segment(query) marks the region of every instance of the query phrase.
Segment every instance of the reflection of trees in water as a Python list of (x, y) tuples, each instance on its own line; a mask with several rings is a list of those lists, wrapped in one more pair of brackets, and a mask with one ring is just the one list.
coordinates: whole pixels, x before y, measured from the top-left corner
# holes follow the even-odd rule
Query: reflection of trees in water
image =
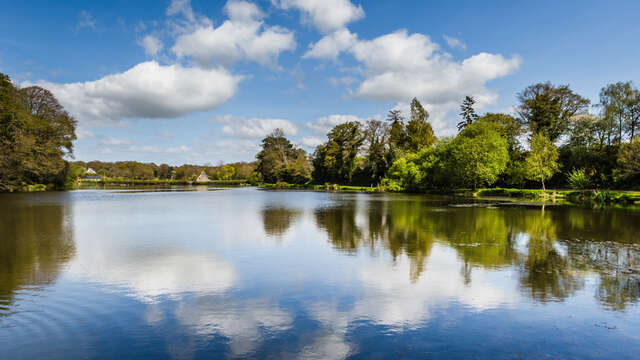
[(0, 260), (0, 299), (11, 303), (15, 291), (24, 286), (45, 285), (52, 283), (57, 277), (63, 264), (67, 263), (75, 254), (75, 245), (65, 207), (61, 205), (50, 205), (30, 204), (7, 201), (0, 208)]
[(290, 208), (282, 206), (276, 207), (264, 207), (261, 212), (264, 230), (267, 235), (275, 237), (282, 237), (296, 220), (302, 215), (302, 211), (297, 209)]
[[(640, 269), (640, 258), (637, 247), (629, 245), (624, 256), (618, 251), (615, 256), (599, 248), (614, 234), (624, 243), (632, 243), (639, 230), (633, 219), (627, 214), (619, 212), (598, 212), (575, 208), (502, 208), (498, 209), (473, 207), (449, 208), (436, 208), (427, 201), (396, 199), (392, 201), (345, 201), (337, 205), (316, 210), (315, 215), (318, 226), (326, 231), (330, 242), (338, 249), (352, 253), (367, 247), (373, 252), (384, 248), (395, 258), (405, 253), (411, 262), (410, 278), (414, 281), (419, 278), (435, 241), (443, 242), (455, 249), (463, 264), (461, 271), (467, 283), (471, 281), (473, 267), (492, 268), (515, 266), (520, 272), (520, 285), (527, 295), (539, 301), (563, 300), (584, 287), (584, 279), (579, 273), (593, 271), (599, 273), (601, 280), (596, 297), (604, 304), (616, 309), (622, 309), (628, 303), (638, 301), (638, 277), (631, 276), (629, 271), (610, 271), (613, 269)], [(625, 244), (608, 243), (610, 247), (618, 249)], [(624, 227), (631, 230), (614, 230), (613, 227)]]

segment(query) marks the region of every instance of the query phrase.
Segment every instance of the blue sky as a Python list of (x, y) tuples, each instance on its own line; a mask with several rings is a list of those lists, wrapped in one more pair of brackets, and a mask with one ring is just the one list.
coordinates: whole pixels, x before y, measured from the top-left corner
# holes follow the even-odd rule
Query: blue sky
[(344, 121), (383, 117), (392, 108), (406, 109), (411, 97), (417, 97), (427, 108), (437, 135), (454, 134), (458, 103), (467, 94), (478, 98), (479, 111), (512, 111), (517, 92), (539, 80), (568, 85), (596, 103), (600, 87), (610, 82), (631, 80), (640, 84), (639, 1), (541, 1), (533, 2), (425, 1), (289, 0), (235, 1), (171, 0), (161, 1), (2, 1), (0, 14), (0, 72), (6, 73), (19, 85), (37, 84), (50, 89), (79, 123), (75, 154), (78, 160), (130, 160), (203, 164), (253, 159), (263, 135), (280, 126), (293, 142), (311, 151), (331, 126)]

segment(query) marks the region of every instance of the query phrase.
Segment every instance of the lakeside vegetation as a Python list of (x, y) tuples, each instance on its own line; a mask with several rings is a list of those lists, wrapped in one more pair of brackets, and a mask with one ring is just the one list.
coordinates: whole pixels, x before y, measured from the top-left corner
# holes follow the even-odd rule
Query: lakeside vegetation
[[(547, 187), (577, 190), (593, 190), (582, 194), (587, 198), (617, 200), (636, 199), (634, 193), (605, 191), (599, 189), (631, 190), (640, 188), (640, 139), (637, 134), (640, 121), (640, 91), (630, 82), (619, 82), (602, 87), (599, 103), (591, 106), (590, 101), (571, 90), (568, 85), (541, 83), (531, 85), (518, 94), (517, 116), (501, 113), (476, 114), (474, 97), (466, 96), (460, 107), (460, 120), (456, 136), (437, 138), (434, 134), (427, 109), (416, 99), (412, 99), (408, 120), (396, 109), (390, 110), (386, 120), (371, 119), (363, 123), (349, 122), (337, 125), (327, 133), (327, 141), (316, 148), (304, 163), (300, 151), (278, 130), (263, 140), (254, 179), (285, 187), (289, 183), (310, 188), (341, 188), (345, 186), (363, 187), (366, 191), (427, 192), (460, 192), (455, 189), (469, 189), (473, 194), (477, 189), (489, 187), (512, 188), (506, 194), (543, 198), (554, 192), (558, 196), (566, 196), (564, 191), (546, 191)], [(520, 189), (540, 189), (528, 193)]]
[(542, 83), (531, 85), (519, 93), (515, 116), (502, 113), (476, 114), (474, 97), (466, 96), (460, 107), (458, 133), (454, 136), (437, 138), (429, 121), (429, 111), (416, 99), (412, 99), (407, 119), (398, 109), (390, 110), (385, 120), (372, 119), (364, 122), (348, 122), (337, 125), (328, 132), (326, 141), (309, 154), (297, 147), (278, 129), (263, 139), (256, 161), (214, 165), (183, 165), (179, 166), (131, 161), (110, 162), (94, 161), (72, 161), (76, 121), (63, 108), (48, 90), (35, 86), (20, 88), (14, 85), (6, 75), (0, 75), (0, 150), (4, 155), (0, 161), (0, 191), (35, 191), (70, 188), (91, 168), (97, 176), (99, 184), (169, 185), (192, 184), (203, 171), (209, 179), (208, 184), (250, 184), (273, 188), (300, 188), (335, 191), (442, 193), (533, 198), (581, 198), (604, 202), (634, 202), (639, 199), (636, 193), (610, 191), (640, 189), (640, 91), (630, 82), (618, 82), (601, 88), (599, 103), (594, 105), (565, 85)]

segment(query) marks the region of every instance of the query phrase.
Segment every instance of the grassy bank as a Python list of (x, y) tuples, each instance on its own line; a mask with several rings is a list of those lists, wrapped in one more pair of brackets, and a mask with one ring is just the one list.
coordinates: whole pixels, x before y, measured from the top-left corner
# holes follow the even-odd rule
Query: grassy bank
[[(425, 194), (440, 195), (483, 197), (496, 197), (549, 202), (559, 202), (583, 205), (599, 204), (600, 205), (640, 205), (640, 192), (604, 190), (553, 190), (531, 189), (496, 188), (488, 188), (475, 190), (465, 189), (436, 189), (424, 191)], [(333, 184), (316, 185), (312, 184), (297, 184), (281, 183), (273, 184), (263, 183), (258, 186), (265, 189), (293, 189), (319, 191), (346, 192), (364, 192), (368, 193), (381, 192), (387, 192), (385, 188), (380, 187), (353, 186)]]
[(472, 192), (472, 196), (483, 197), (504, 197), (545, 201), (564, 201), (577, 204), (587, 204), (591, 203), (598, 204), (611, 204), (632, 205), (640, 202), (640, 193), (627, 191), (601, 190), (555, 190), (525, 189), (492, 188), (488, 189), (480, 189)]

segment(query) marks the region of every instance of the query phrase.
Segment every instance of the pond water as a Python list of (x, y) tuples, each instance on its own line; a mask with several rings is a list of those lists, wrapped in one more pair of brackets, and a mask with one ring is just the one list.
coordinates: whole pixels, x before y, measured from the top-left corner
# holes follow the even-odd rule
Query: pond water
[(522, 358), (617, 359), (640, 358), (640, 212), (619, 209), (603, 210), (572, 207), (483, 203), (476, 200), (412, 195), (261, 191), (250, 187), (211, 191), (138, 191), (88, 190), (54, 193), (0, 195), (0, 350), (2, 359), (67, 358), (407, 358), (452, 359), (459, 358), (518, 359)]

